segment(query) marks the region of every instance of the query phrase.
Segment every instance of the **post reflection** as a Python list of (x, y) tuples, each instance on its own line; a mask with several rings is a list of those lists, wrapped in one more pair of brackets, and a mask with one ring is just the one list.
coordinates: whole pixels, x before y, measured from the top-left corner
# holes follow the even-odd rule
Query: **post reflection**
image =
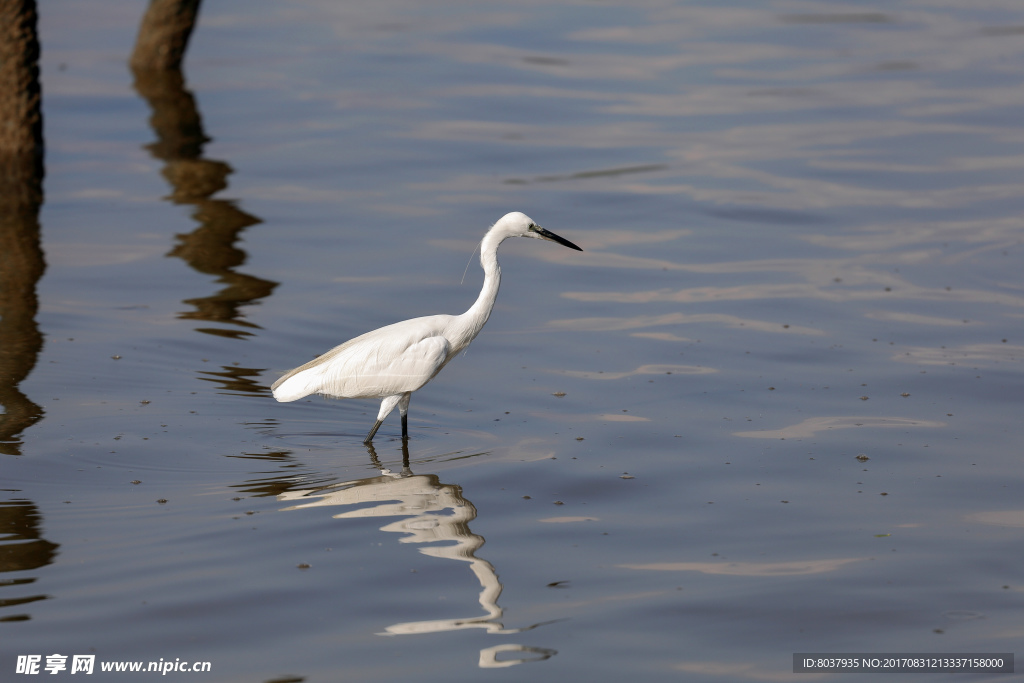
[(42, 171), (40, 166), (38, 176), (19, 179), (4, 168), (0, 180), (0, 409), (0, 454), (20, 455), (23, 443), (19, 438), (22, 432), (43, 418), (44, 410), (20, 390), (19, 386), (33, 370), (43, 346), (43, 336), (36, 321), (38, 302), (36, 286), (46, 267), (40, 241), (39, 211), (42, 201), (41, 183)]
[[(460, 486), (441, 482), (437, 474), (413, 474), (409, 461), (408, 441), (402, 440), (402, 470), (395, 472), (381, 464), (373, 445), (366, 445), (372, 464), (380, 471), (380, 475), (307, 489), (286, 491), (278, 495), (278, 499), (292, 504), (282, 510), (294, 510), (315, 507), (352, 508), (333, 515), (334, 519), (377, 518), (399, 518), (382, 525), (380, 531), (405, 534), (400, 543), (425, 544), (418, 549), (423, 554), (441, 559), (467, 563), (481, 587), (478, 599), (482, 611), (481, 615), (399, 623), (388, 626), (380, 635), (406, 635), (477, 629), (493, 634), (512, 634), (531, 630), (541, 623), (521, 628), (506, 628), (502, 622), (503, 610), (498, 602), (503, 588), (494, 565), (477, 555), (486, 539), (470, 530), (470, 524), (477, 516), (477, 509), (463, 494)], [(545, 659), (556, 653), (552, 650), (514, 645), (503, 645), (481, 651), (480, 666), (487, 668)], [(524, 654), (521, 658), (497, 659), (497, 653), (515, 650)]]
[[(14, 500), (0, 503), (0, 574), (19, 573), (41, 568), (52, 563), (57, 553), (58, 545), (44, 539), (40, 530), (42, 519), (37, 506), (29, 500)], [(0, 598), (0, 622), (28, 621), (31, 615), (21, 611), (25, 605), (47, 599), (47, 595), (26, 591), (26, 587), (35, 582), (36, 578), (20, 576), (13, 578), (0, 578), (0, 588), (4, 588), (4, 597)]]
[(20, 391), (19, 385), (33, 369), (43, 345), (43, 336), (35, 319), (38, 308), (37, 284), (46, 268), (40, 241), (39, 213), (43, 202), (44, 146), (38, 62), (40, 48), (36, 30), (37, 20), (34, 2), (23, 2), (5, 17), (21, 29), (0, 31), (0, 190), (0, 409), (0, 454), (20, 455), (23, 442), (18, 439), (20, 433), (43, 418), (44, 410)]
[(269, 395), (270, 389), (259, 381), (259, 377), (264, 369), (236, 366), (221, 366), (220, 371), (199, 371), (198, 379), (219, 385), (220, 393), (227, 395)]
[(198, 272), (214, 276), (225, 286), (213, 295), (185, 300), (194, 310), (182, 312), (180, 318), (229, 325), (234, 327), (199, 327), (196, 331), (231, 338), (249, 337), (259, 326), (245, 319), (242, 308), (270, 295), (278, 283), (235, 271), (246, 261), (246, 253), (235, 245), (243, 230), (262, 221), (237, 207), (233, 201), (211, 198), (214, 194), (226, 188), (231, 167), (222, 161), (203, 158), (203, 145), (210, 140), (205, 134), (194, 97), (185, 85), (184, 77), (179, 68), (149, 68), (133, 61), (134, 88), (146, 101), (153, 112), (149, 122), (158, 140), (146, 146), (154, 157), (166, 163), (161, 172), (173, 189), (167, 200), (177, 204), (195, 207), (192, 217), (199, 225), (193, 232), (176, 235), (178, 243), (167, 255), (182, 259)]

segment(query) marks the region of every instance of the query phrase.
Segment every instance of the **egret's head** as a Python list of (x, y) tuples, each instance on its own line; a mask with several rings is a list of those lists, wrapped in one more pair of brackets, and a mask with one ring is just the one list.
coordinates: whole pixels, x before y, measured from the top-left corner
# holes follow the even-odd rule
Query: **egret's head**
[(520, 212), (512, 212), (503, 216), (495, 225), (495, 229), (500, 227), (507, 237), (518, 236), (536, 238), (552, 241), (576, 250), (583, 251), (580, 247), (565, 239), (547, 230), (536, 223), (532, 219)]

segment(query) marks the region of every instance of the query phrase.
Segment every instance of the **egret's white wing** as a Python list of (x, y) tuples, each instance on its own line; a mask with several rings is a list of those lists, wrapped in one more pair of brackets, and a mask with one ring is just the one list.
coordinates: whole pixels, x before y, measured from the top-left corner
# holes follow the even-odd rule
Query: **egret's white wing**
[(450, 343), (441, 333), (451, 316), (430, 316), (396, 323), (354, 338), (281, 377), (272, 387), (276, 399), (283, 402), (292, 401), (314, 393), (341, 398), (378, 398), (417, 390), (429, 381), (449, 359)]
[(443, 336), (432, 336), (414, 342), (399, 350), (394, 347), (399, 345), (387, 343), (373, 349), (366, 355), (356, 352), (345, 355), (342, 363), (332, 363), (324, 373), (321, 393), (332, 396), (359, 398), (383, 397), (414, 391), (420, 388), (436, 375), (447, 360), (449, 344)]

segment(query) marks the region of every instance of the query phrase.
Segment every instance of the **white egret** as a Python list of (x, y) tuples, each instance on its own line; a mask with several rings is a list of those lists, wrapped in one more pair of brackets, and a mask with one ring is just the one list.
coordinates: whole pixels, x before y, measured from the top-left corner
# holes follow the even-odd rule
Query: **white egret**
[(438, 315), (415, 318), (383, 327), (352, 339), (282, 376), (271, 386), (276, 401), (291, 402), (312, 394), (319, 394), (332, 398), (382, 398), (376, 422), (363, 442), (370, 443), (385, 418), (398, 406), (400, 412), (403, 439), (408, 437), (407, 417), (411, 394), (422, 387), (477, 336), (487, 321), (495, 303), (500, 281), (500, 269), (496, 255), (498, 246), (508, 237), (526, 237), (550, 240), (582, 252), (577, 245), (541, 227), (523, 213), (513, 212), (505, 215), (490, 228), (480, 244), (480, 261), (485, 273), (482, 289), (475, 303), (462, 315)]

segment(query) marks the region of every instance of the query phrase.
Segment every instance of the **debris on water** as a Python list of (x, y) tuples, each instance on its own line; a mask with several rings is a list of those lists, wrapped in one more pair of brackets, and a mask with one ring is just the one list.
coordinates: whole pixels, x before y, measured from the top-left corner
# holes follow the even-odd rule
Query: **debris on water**
[(561, 398), (567, 395), (565, 392), (558, 391), (560, 392), (556, 392), (552, 393), (553, 396)]
[(856, 459), (862, 462), (864, 462), (870, 459), (866, 454), (862, 453), (856, 456)]
[(622, 479), (632, 479), (636, 478), (634, 476), (627, 473), (623, 473), (620, 477)]

